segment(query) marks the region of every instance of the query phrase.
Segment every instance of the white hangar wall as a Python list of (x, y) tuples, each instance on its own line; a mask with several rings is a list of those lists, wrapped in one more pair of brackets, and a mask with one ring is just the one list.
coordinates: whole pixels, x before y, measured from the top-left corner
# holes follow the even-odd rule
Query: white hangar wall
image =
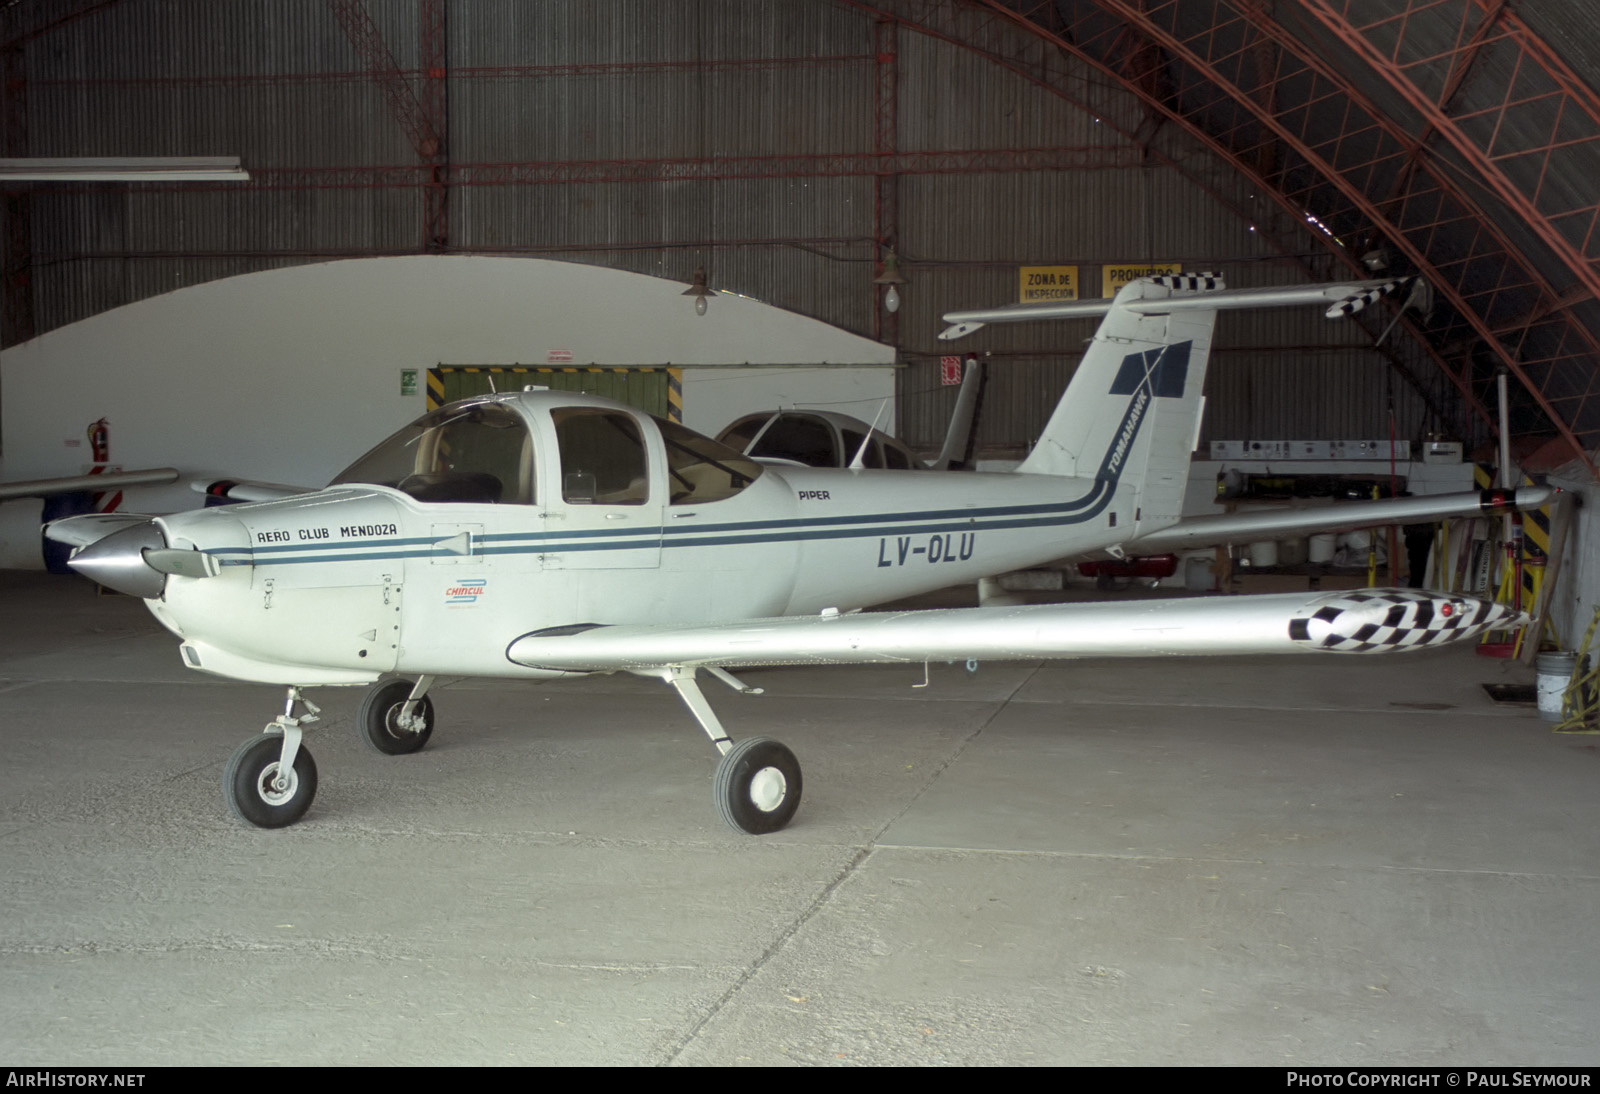
[[(408, 256), (302, 265), (214, 281), (130, 304), (52, 331), (0, 353), (0, 482), (83, 474), (92, 460), (85, 429), (101, 416), (108, 419), (111, 460), (126, 469), (173, 466), (185, 474), (319, 486), (378, 440), (424, 411), (426, 369), (445, 364), (545, 366), (554, 350), (571, 353), (571, 365), (670, 365), (683, 368), (685, 424), (713, 433), (737, 415), (780, 405), (822, 404), (871, 420), (889, 399), (887, 428), (893, 431), (894, 349), (753, 299), (717, 294), (699, 317), (681, 283), (599, 267), (535, 259), (470, 256)], [(0, 567), (40, 567), (37, 500), (0, 504)], [(123, 510), (163, 513), (198, 506), (203, 499), (182, 484), (128, 491)], [(401, 394), (401, 370), (418, 370), (417, 393)]]

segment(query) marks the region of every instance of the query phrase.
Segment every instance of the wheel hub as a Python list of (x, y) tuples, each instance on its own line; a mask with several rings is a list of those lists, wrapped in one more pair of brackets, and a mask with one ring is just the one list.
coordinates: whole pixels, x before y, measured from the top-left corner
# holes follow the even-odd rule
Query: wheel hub
[(787, 793), (787, 779), (777, 767), (768, 766), (761, 769), (752, 776), (749, 786), (749, 795), (752, 802), (756, 807), (764, 812), (772, 812), (782, 805)]
[(298, 785), (298, 777), (291, 767), (285, 777), (280, 762), (273, 762), (264, 769), (261, 777), (259, 791), (262, 800), (271, 806), (279, 806), (293, 799)]

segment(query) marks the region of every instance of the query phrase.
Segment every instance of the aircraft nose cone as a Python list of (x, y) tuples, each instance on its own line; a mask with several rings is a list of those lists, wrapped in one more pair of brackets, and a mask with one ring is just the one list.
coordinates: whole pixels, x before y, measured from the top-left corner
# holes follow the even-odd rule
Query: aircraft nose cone
[(117, 591), (144, 599), (157, 599), (164, 590), (166, 575), (148, 565), (143, 555), (145, 549), (166, 547), (165, 538), (154, 522), (149, 521), (120, 530), (80, 549), (67, 561), (71, 567), (99, 584)]

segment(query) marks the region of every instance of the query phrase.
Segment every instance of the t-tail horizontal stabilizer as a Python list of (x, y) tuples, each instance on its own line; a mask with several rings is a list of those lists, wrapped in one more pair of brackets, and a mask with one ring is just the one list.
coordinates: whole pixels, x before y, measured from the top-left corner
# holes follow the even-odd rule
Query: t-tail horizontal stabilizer
[[(1114, 298), (1034, 304), (1020, 304), (950, 312), (941, 317), (952, 325), (939, 334), (941, 341), (961, 339), (992, 323), (1008, 323), (1105, 316), (1115, 305), (1143, 315), (1180, 310), (1229, 310), (1292, 306), (1323, 305), (1328, 319), (1357, 313), (1377, 300), (1410, 286), (1414, 278), (1228, 290), (1216, 274), (1150, 276), (1130, 284)], [(1141, 284), (1149, 284), (1192, 295), (1154, 299), (1124, 298), (1130, 287)]]
[(1101, 315), (1098, 328), (1031, 453), (1017, 466), (1017, 472), (1071, 478), (1091, 484), (1087, 513), (1107, 549), (1180, 522), (1190, 458), (1198, 438), (1203, 408), (1203, 390), (1217, 313), (1223, 310), (1316, 305), (1330, 315), (1349, 315), (1405, 285), (1406, 281), (1376, 281), (1229, 290), (1214, 274), (1185, 274), (1145, 277), (1125, 285), (1113, 300), (1077, 301), (954, 313), (945, 317), (962, 325)]

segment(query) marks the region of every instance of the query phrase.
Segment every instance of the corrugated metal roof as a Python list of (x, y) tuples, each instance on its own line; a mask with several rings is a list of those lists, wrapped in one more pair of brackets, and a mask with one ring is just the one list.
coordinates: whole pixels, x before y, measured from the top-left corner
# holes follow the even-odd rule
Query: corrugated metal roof
[[(1099, 294), (1099, 266), (1118, 261), (1181, 261), (1187, 268), (1222, 267), (1236, 283), (1301, 279), (1318, 239), (1226, 161), (1154, 115), (1091, 65), (1060, 52), (1049, 61), (1065, 95), (951, 41), (902, 27), (887, 46), (870, 15), (851, 6), (808, 0), (751, 5), (733, 0), (618, 0), (535, 5), (511, 0), (448, 3), (448, 150), (452, 165), (613, 163), (584, 182), (453, 186), (448, 194), (449, 245), (461, 249), (556, 255), (684, 280), (705, 264), (713, 284), (874, 336), (893, 331), (906, 356), (900, 419), (912, 440), (929, 444), (942, 432), (949, 394), (935, 383), (941, 311), (1014, 299), (1019, 264), (1078, 264), (1085, 295)], [(27, 151), (35, 155), (238, 154), (264, 178), (275, 169), (296, 172), (282, 189), (37, 188), (30, 218), (36, 326), (41, 330), (181, 284), (328, 256), (417, 252), (427, 245), (418, 150), (326, 3), (168, 1), (109, 5), (52, 28), (26, 44)], [(1320, 325), (1267, 317), (1230, 327), (1218, 351), (1212, 421), (1260, 437), (1301, 425), (1315, 404), (1335, 437), (1373, 415), (1375, 356)], [(991, 388), (983, 438), (998, 447), (1031, 440), (1088, 331), (992, 330), (984, 345), (1008, 362)], [(893, 180), (893, 222), (877, 178), (858, 167), (829, 173), (823, 157), (879, 151), (880, 48), (892, 49), (897, 80), (893, 149), (906, 154), (989, 151), (982, 168), (939, 173), (927, 162)], [(1367, 74), (1355, 53), (1293, 5), (1277, 5), (1276, 18), (1405, 124), (1421, 125), (1391, 88)], [(416, 5), (367, 3), (366, 10), (414, 92), (423, 90)], [(908, 280), (899, 316), (883, 316), (874, 285), (879, 237), (892, 237)], [(1570, 58), (1591, 72), (1576, 20), (1541, 6), (1537, 17)], [(1307, 367), (1276, 389), (1271, 345), (1303, 346)], [(7, 31), (48, 21), (48, 6), (23, 3), (5, 13)], [(1547, 185), (1579, 188), (1595, 175), (1577, 161), (1559, 163)], [(1479, 428), (1446, 390), (1432, 392), (1457, 432)], [(1486, 51), (1466, 96), (1502, 77), (1500, 56)], [(984, 41), (1029, 48), (1026, 28), (996, 26)], [(1308, 105), (1330, 135), (1343, 123), (1336, 102)], [(1244, 51), (1230, 64), (1246, 84), (1263, 54)], [(1433, 368), (1409, 341), (1395, 336), (1415, 375)], [(1396, 412), (1413, 429), (1431, 428), (1419, 403)], [(1436, 15), (1441, 42), (1460, 13), (1446, 3)], [(1509, 226), (1517, 248), (1538, 253), (1537, 237)], [(1522, 298), (1502, 292), (1495, 307), (1514, 314)], [(1305, 166), (1284, 158), (1289, 188)], [(1259, 142), (1262, 134), (1244, 127), (1228, 139)], [(1208, 5), (1188, 5), (1180, 18), (1204, 18)], [(1553, 384), (1558, 392), (1582, 383), (1576, 373)], [(1341, 146), (1361, 154), (1359, 135)]]

